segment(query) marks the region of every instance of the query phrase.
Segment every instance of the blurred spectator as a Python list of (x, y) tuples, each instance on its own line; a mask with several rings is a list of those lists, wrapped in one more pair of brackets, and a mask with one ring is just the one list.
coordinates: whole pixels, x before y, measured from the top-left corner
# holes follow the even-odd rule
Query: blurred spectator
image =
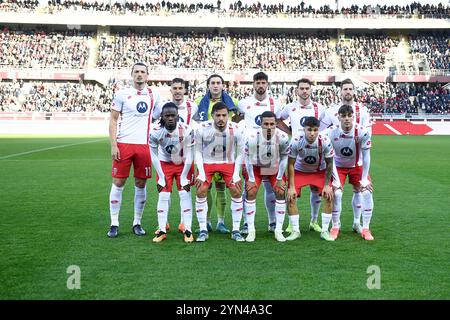
[(435, 69), (448, 70), (450, 69), (450, 41), (449, 36), (444, 36), (430, 35), (428, 36), (411, 36), (410, 39), (411, 53), (422, 53), (426, 56), (431, 70)]
[(388, 53), (391, 48), (398, 46), (400, 40), (389, 38), (388, 36), (376, 35), (369, 36), (354, 36), (349, 40), (349, 44), (347, 45), (347, 40), (340, 40), (336, 46), (336, 50), (341, 59), (343, 70), (356, 70), (365, 69), (369, 70), (378, 69), (385, 69), (386, 54)]
[(160, 33), (138, 33), (130, 31), (126, 33), (119, 33), (114, 35), (114, 40), (111, 42), (104, 38), (100, 38), (99, 55), (97, 66), (103, 68), (126, 68), (131, 66), (134, 62), (139, 61), (145, 62), (150, 66), (160, 65), (169, 67), (182, 68), (224, 69), (224, 62), (225, 38), (204, 33), (180, 33), (176, 34), (168, 33), (164, 34)]
[(66, 31), (54, 31), (50, 32), (42, 31), (11, 31), (6, 28), (0, 31), (0, 57), (1, 55), (0, 65), (25, 68), (37, 67), (42, 68), (48, 67), (57, 68), (72, 68), (77, 69), (86, 67), (89, 52), (88, 41), (92, 37), (92, 33), (72, 30)]
[(266, 70), (282, 70), (297, 71), (302, 70), (333, 69), (334, 64), (332, 57), (333, 49), (329, 41), (330, 37), (321, 35), (315, 36), (308, 36), (300, 34), (285, 34), (281, 35), (259, 34), (237, 34), (233, 36), (234, 40), (233, 55), (233, 64), (232, 69), (237, 69), (241, 70), (250, 68)]

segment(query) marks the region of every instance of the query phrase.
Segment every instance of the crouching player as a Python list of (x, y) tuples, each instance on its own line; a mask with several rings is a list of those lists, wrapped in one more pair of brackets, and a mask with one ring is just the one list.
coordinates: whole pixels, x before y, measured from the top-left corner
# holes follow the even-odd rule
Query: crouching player
[(195, 183), (197, 188), (196, 207), (196, 212), (200, 230), (199, 234), (196, 241), (203, 242), (208, 239), (207, 220), (207, 213), (208, 209), (207, 198), (207, 193), (211, 180), (215, 173), (220, 173), (224, 180), (227, 188), (229, 188), (231, 196), (231, 207), (233, 226), (232, 235), (232, 239), (240, 242), (245, 240), (239, 232), (239, 228), (242, 217), (243, 206), (242, 195), (242, 184), (240, 176), (240, 169), (243, 161), (242, 150), (242, 135), (236, 123), (228, 121), (228, 108), (226, 104), (222, 102), (217, 102), (212, 109), (212, 120), (204, 122), (198, 126), (195, 136), (196, 145), (195, 150), (195, 160), (197, 165), (198, 173)]
[(153, 126), (150, 132), (150, 146), (152, 163), (157, 173), (157, 189), (159, 193), (159, 197), (157, 208), (159, 230), (152, 242), (160, 242), (166, 239), (166, 225), (170, 202), (173, 180), (175, 179), (179, 193), (180, 201), (180, 208), (183, 216), (184, 228), (184, 241), (188, 243), (193, 242), (193, 238), (191, 229), (192, 219), (192, 200), (190, 190), (190, 185), (193, 179), (193, 157), (194, 133), (190, 127), (178, 121), (178, 107), (172, 102), (168, 102), (162, 107), (160, 123)]
[(286, 208), (285, 198), (286, 182), (284, 175), (286, 169), (289, 151), (289, 136), (276, 128), (277, 122), (275, 114), (270, 111), (266, 111), (261, 114), (261, 127), (251, 131), (246, 135), (245, 142), (245, 161), (246, 169), (244, 173), (246, 189), (246, 197), (244, 205), (247, 218), (248, 230), (248, 235), (245, 241), (253, 242), (256, 236), (255, 223), (254, 225), (256, 210), (256, 196), (263, 179), (269, 181), (275, 193), (276, 198), (275, 207), (276, 220), (275, 237), (278, 241), (286, 241), (282, 233), (283, 226)]
[(292, 226), (292, 232), (285, 240), (294, 240), (300, 237), (299, 216), (297, 204), (297, 199), (301, 194), (301, 188), (305, 186), (313, 186), (318, 188), (320, 194), (325, 200), (322, 216), (322, 230), (320, 236), (323, 239), (329, 241), (335, 241), (330, 235), (328, 230), (331, 216), (333, 197), (333, 190), (331, 184), (331, 178), (333, 170), (333, 160), (334, 152), (333, 147), (328, 137), (319, 134), (320, 121), (314, 117), (306, 117), (303, 124), (304, 128), (304, 133), (293, 138), (290, 145), (290, 151), (288, 163), (288, 175), (289, 183), (287, 199), (289, 219)]
[(340, 182), (340, 187), (335, 190), (334, 202), (332, 216), (333, 226), (331, 230), (331, 236), (335, 239), (338, 237), (340, 229), (340, 215), (342, 207), (342, 198), (343, 188), (346, 178), (349, 177), (349, 183), (353, 185), (354, 190), (361, 193), (362, 197), (362, 216), (363, 224), (362, 229), (359, 221), (353, 223), (353, 230), (361, 235), (366, 240), (374, 240), (369, 227), (373, 210), (373, 187), (369, 176), (370, 160), (371, 136), (370, 131), (358, 124), (354, 124), (354, 114), (352, 106), (348, 105), (342, 105), (338, 111), (338, 119), (341, 124), (329, 128), (327, 132), (335, 151), (335, 162)]

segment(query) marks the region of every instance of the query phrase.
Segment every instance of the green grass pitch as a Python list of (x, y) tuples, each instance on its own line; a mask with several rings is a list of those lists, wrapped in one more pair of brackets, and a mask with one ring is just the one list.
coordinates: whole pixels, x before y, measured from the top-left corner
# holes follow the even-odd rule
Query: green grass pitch
[[(338, 241), (331, 243), (320, 240), (319, 234), (305, 230), (309, 219), (309, 191), (304, 191), (300, 204), (302, 238), (289, 243), (278, 243), (267, 231), (267, 218), (260, 190), (256, 220), (257, 236), (255, 243), (236, 243), (227, 235), (212, 233), (206, 243), (185, 244), (175, 229), (179, 221), (178, 195), (174, 196), (169, 216), (172, 227), (165, 242), (155, 244), (150, 241), (157, 222), (156, 215), (157, 194), (154, 179), (148, 183), (148, 199), (142, 223), (149, 235), (138, 238), (131, 233), (134, 190), (130, 180), (125, 188), (120, 221), (120, 237), (111, 240), (105, 236), (109, 225), (110, 149), (107, 138), (0, 138), (1, 215), (0, 270), (0, 299), (450, 299), (450, 279), (448, 275), (450, 256), (449, 226), (450, 194), (450, 176), (447, 169), (450, 162), (450, 137), (375, 136), (373, 140), (371, 174), (375, 187), (374, 199), (375, 205), (371, 228), (376, 241), (369, 243), (352, 233), (351, 188), (347, 185), (344, 194), (342, 220), (344, 228)], [(67, 285), (67, 268), (72, 265), (79, 265), (81, 273), (81, 290), (68, 290)], [(381, 289), (368, 289), (367, 280), (373, 274), (366, 271), (373, 265), (380, 267)], [(226, 224), (231, 225), (230, 211), (227, 207)], [(194, 228), (198, 225), (194, 216)]]

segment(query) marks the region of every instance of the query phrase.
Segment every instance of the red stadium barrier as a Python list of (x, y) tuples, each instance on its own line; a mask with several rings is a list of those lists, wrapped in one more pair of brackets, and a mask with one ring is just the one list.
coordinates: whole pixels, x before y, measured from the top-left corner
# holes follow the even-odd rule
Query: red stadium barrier
[(391, 121), (377, 120), (372, 127), (372, 131), (373, 135), (424, 135), (434, 130), (426, 124), (416, 124), (409, 121), (402, 120), (398, 121)]

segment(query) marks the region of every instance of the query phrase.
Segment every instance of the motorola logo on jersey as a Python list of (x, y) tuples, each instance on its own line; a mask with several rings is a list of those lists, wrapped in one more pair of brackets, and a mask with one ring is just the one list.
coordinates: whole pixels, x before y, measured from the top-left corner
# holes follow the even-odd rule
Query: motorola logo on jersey
[(261, 115), (259, 115), (255, 117), (255, 122), (258, 126), (262, 126), (261, 125), (262, 120)]
[(212, 156), (214, 156), (218, 154), (222, 154), (226, 152), (226, 146), (222, 145), (218, 145), (214, 146), (214, 147), (212, 151)]
[(144, 113), (148, 110), (148, 106), (146, 102), (142, 101), (137, 103), (136, 108), (139, 113)]
[(316, 158), (313, 156), (308, 156), (304, 158), (304, 161), (309, 164), (315, 164), (316, 162)]
[(174, 145), (169, 145), (165, 147), (166, 152), (170, 154), (174, 154), (178, 152), (178, 148)]
[(349, 157), (353, 155), (353, 153), (352, 149), (348, 147), (345, 147), (341, 149), (341, 154), (344, 156)]

